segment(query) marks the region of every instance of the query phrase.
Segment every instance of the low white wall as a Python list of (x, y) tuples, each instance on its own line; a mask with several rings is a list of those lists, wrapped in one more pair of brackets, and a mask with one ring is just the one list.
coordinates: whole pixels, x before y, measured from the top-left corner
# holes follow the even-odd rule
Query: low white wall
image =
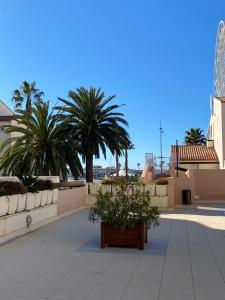
[[(161, 208), (167, 208), (169, 207), (168, 200), (168, 186), (166, 185), (146, 184), (145, 184), (143, 188), (144, 188), (150, 192), (151, 200), (151, 205), (153, 206), (157, 206)], [(96, 200), (96, 195), (100, 189), (104, 192), (108, 191), (111, 192), (113, 191), (112, 185), (104, 185), (100, 183), (90, 183), (86, 184), (86, 195), (87, 193), (86, 200), (86, 204), (90, 206), (94, 204)]]
[(10, 214), (14, 214), (23, 211), (28, 211), (32, 209), (45, 206), (54, 203), (58, 202), (58, 189), (53, 189), (55, 190), (48, 190), (40, 191), (37, 193), (31, 193), (21, 194), (6, 196), (1, 196), (0, 199), (0, 216), (4, 216)]
[(41, 191), (37, 193), (30, 193), (8, 196), (4, 196), (0, 197), (0, 244), (35, 229), (52, 222), (57, 219), (58, 195), (58, 188), (53, 190), (49, 190)]
[[(30, 211), (25, 211), (18, 213), (10, 215), (5, 216), (0, 218), (0, 245), (13, 239), (37, 229), (43, 226), (53, 222), (57, 220), (57, 204), (52, 204), (46, 206), (37, 208)], [(28, 215), (32, 222), (28, 227), (26, 223)]]

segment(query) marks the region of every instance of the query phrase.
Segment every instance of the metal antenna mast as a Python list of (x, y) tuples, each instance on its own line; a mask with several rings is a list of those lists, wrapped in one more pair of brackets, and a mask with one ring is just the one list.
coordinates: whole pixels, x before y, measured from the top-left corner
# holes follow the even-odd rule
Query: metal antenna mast
[(161, 125), (161, 119), (160, 122), (160, 129), (159, 127), (160, 133), (160, 171), (162, 176), (163, 170), (163, 162), (162, 158), (163, 160), (162, 147), (162, 139), (163, 129)]

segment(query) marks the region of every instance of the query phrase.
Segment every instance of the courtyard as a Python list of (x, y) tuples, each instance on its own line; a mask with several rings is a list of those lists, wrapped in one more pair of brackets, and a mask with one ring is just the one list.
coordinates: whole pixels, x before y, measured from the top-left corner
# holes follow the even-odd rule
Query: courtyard
[(88, 222), (88, 211), (85, 209), (8, 243), (0, 247), (0, 300), (59, 300), (104, 299), (108, 300), (115, 299), (136, 299), (172, 300), (189, 299), (216, 300), (225, 299), (225, 213), (225, 204), (211, 205), (194, 208), (182, 208), (167, 212), (162, 212), (160, 220), (160, 226), (149, 232), (149, 243), (144, 251), (124, 248), (99, 249), (99, 224), (93, 225)]

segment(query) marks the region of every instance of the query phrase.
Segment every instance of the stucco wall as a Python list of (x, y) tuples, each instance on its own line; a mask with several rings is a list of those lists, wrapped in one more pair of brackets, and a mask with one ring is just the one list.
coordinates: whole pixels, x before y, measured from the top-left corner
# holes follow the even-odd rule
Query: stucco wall
[(169, 181), (168, 188), (168, 195), (169, 207), (173, 207), (177, 205), (182, 205), (182, 190), (191, 190), (191, 195), (192, 199), (191, 200), (193, 204), (195, 200), (195, 178), (191, 177), (192, 178), (173, 177), (169, 177), (168, 180)]
[(208, 169), (206, 170), (211, 169), (219, 169), (219, 164), (215, 163), (199, 163), (189, 164), (183, 163), (182, 165), (182, 162), (179, 166), (182, 168), (191, 169), (205, 169), (203, 170)]
[(218, 170), (192, 170), (192, 175), (193, 175), (195, 179), (196, 189), (196, 195), (199, 199), (206, 200), (225, 200), (225, 170)]
[(75, 210), (75, 209), (80, 208), (85, 206), (85, 196), (86, 198), (85, 188), (83, 185), (82, 187), (78, 187), (70, 189), (64, 189), (59, 191), (58, 206), (58, 212), (57, 210), (58, 215), (64, 213)]

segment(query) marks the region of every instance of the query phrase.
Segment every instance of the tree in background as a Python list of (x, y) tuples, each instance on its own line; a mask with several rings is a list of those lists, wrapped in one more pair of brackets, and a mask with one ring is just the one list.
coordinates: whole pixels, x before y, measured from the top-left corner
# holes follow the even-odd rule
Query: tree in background
[(22, 106), (24, 102), (25, 104), (26, 111), (31, 112), (32, 105), (35, 101), (36, 102), (42, 103), (43, 102), (42, 98), (44, 97), (44, 93), (38, 89), (37, 90), (36, 85), (35, 81), (34, 81), (30, 83), (26, 81), (23, 81), (21, 87), (18, 89), (14, 90), (12, 98), (12, 102), (13, 101), (15, 105), (15, 109), (20, 109)]
[(134, 149), (134, 144), (130, 143), (132, 142), (130, 141), (129, 140), (125, 147), (124, 150), (125, 148), (125, 175), (127, 179), (128, 177), (128, 168), (129, 170), (128, 163), (128, 150), (130, 150)]
[(68, 96), (71, 101), (59, 98), (66, 106), (56, 107), (61, 111), (60, 118), (65, 126), (69, 126), (70, 130), (70, 135), (75, 141), (79, 141), (80, 145), (80, 153), (82, 156), (83, 160), (86, 164), (86, 182), (93, 182), (93, 158), (100, 158), (100, 152), (102, 152), (105, 159), (106, 159), (106, 149), (108, 148), (113, 155), (117, 154), (120, 156), (129, 140), (129, 136), (125, 128), (128, 124), (126, 120), (123, 118), (123, 114), (117, 111), (120, 106), (111, 104), (111, 102), (116, 96), (110, 96), (106, 98), (104, 92), (100, 89), (92, 87), (88, 89), (81, 87), (73, 91), (69, 91)]
[(206, 139), (204, 133), (203, 135), (203, 130), (202, 130), (199, 128), (190, 128), (190, 130), (186, 131), (185, 140), (186, 141), (184, 141), (186, 145), (205, 145), (206, 143)]
[(22, 110), (17, 110), (15, 117), (17, 125), (5, 125), (5, 133), (14, 133), (12, 137), (2, 143), (3, 156), (0, 162), (0, 169), (4, 175), (26, 176), (33, 175), (42, 175), (47, 176), (51, 175), (60, 176), (65, 180), (67, 179), (68, 171), (68, 165), (74, 178), (76, 178), (82, 174), (82, 167), (77, 152), (77, 145), (70, 137), (66, 130), (68, 130), (58, 121), (58, 116), (53, 113), (53, 110), (50, 111), (48, 102), (43, 104), (36, 102), (30, 111)]

